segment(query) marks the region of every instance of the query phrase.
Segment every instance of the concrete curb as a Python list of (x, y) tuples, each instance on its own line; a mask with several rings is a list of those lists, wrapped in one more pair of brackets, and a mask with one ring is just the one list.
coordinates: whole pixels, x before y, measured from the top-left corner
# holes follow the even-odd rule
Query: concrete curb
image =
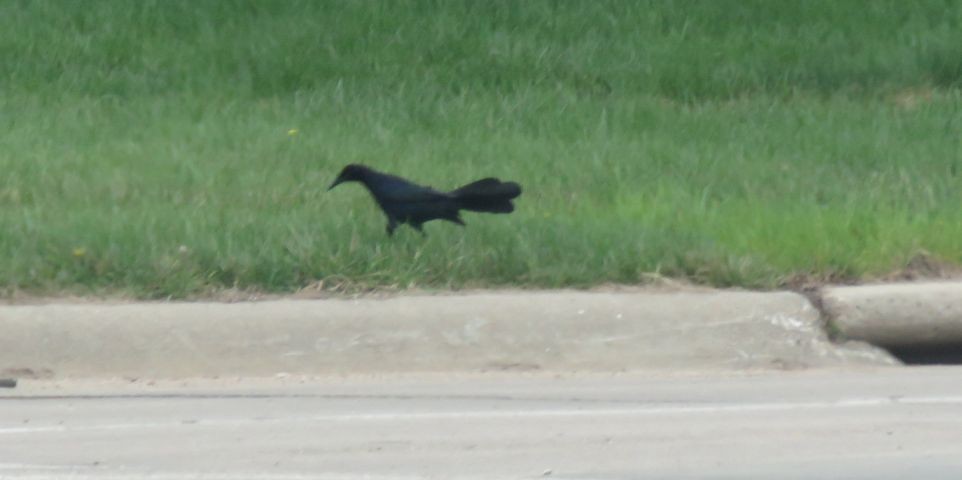
[(906, 349), (943, 348), (949, 346), (962, 347), (962, 282), (932, 282), (920, 283), (832, 287), (822, 289), (821, 296), (823, 309), (844, 338), (863, 341), (886, 348), (895, 349)]
[(811, 366), (896, 363), (886, 352), (862, 344), (833, 345), (823, 332), (820, 314), (803, 296), (787, 292), (762, 293), (725, 291), (621, 293), (557, 292), (491, 292), (459, 295), (401, 296), (385, 299), (286, 300), (245, 303), (68, 304), (0, 306), (0, 376), (118, 376), (164, 378), (195, 376), (356, 373), (510, 370), (615, 371), (667, 368), (728, 369), (747, 368), (797, 368)]

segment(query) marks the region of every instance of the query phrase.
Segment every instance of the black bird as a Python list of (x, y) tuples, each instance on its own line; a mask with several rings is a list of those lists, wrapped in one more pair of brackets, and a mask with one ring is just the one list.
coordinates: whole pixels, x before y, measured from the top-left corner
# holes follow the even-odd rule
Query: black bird
[(360, 182), (367, 188), (387, 217), (388, 223), (386, 228), (388, 235), (392, 235), (398, 224), (407, 224), (424, 234), (422, 224), (428, 221), (438, 219), (446, 220), (463, 226), (464, 223), (460, 217), (460, 210), (494, 213), (509, 213), (515, 210), (511, 200), (521, 195), (521, 188), (516, 182), (502, 182), (495, 178), (485, 178), (468, 184), (450, 192), (441, 192), (428, 187), (415, 184), (400, 177), (379, 172), (363, 165), (348, 164), (340, 173), (328, 190), (342, 183), (354, 181)]

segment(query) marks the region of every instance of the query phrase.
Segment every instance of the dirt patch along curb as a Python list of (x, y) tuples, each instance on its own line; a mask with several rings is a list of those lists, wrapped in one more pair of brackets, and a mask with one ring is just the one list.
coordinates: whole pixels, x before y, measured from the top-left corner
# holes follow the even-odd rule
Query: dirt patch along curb
[(831, 317), (834, 326), (844, 338), (864, 341), (888, 349), (941, 349), (955, 345), (962, 348), (962, 282), (930, 282), (824, 288), (821, 293), (822, 302), (825, 313)]
[(45, 305), (0, 306), (0, 374), (10, 371), (22, 376), (126, 376), (142, 378), (172, 378), (194, 376), (355, 373), (510, 370), (611, 371), (670, 368), (789, 368), (852, 364), (885, 364), (894, 362), (885, 352), (866, 346), (832, 344), (822, 330), (818, 311), (802, 296), (787, 292), (765, 293), (743, 292), (601, 293), (562, 291), (558, 292), (503, 292), (433, 296), (401, 296), (384, 299), (285, 300), (248, 303), (189, 303)]

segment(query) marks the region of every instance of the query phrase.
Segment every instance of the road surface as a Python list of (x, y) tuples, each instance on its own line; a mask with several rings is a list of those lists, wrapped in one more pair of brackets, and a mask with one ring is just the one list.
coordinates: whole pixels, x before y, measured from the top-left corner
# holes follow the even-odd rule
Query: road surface
[(185, 382), (23, 382), (15, 389), (0, 390), (0, 479), (268, 479), (436, 479), (823, 478), (960, 478), (962, 468), (962, 367), (882, 367), (873, 369), (701, 374), (548, 375), (535, 373), (472, 375), (197, 380)]

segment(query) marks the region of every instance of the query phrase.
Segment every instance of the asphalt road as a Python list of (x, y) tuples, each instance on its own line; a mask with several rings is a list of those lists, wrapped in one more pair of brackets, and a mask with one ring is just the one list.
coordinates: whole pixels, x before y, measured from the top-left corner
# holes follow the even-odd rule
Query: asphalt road
[(482, 479), (507, 478), (616, 479), (639, 478), (960, 478), (962, 467), (962, 367), (874, 368), (870, 369), (706, 374), (686, 374), (409, 376), (323, 378), (241, 379), (159, 383), (131, 382), (22, 382), (16, 389), (0, 390), (0, 478), (25, 479), (311, 479)]

